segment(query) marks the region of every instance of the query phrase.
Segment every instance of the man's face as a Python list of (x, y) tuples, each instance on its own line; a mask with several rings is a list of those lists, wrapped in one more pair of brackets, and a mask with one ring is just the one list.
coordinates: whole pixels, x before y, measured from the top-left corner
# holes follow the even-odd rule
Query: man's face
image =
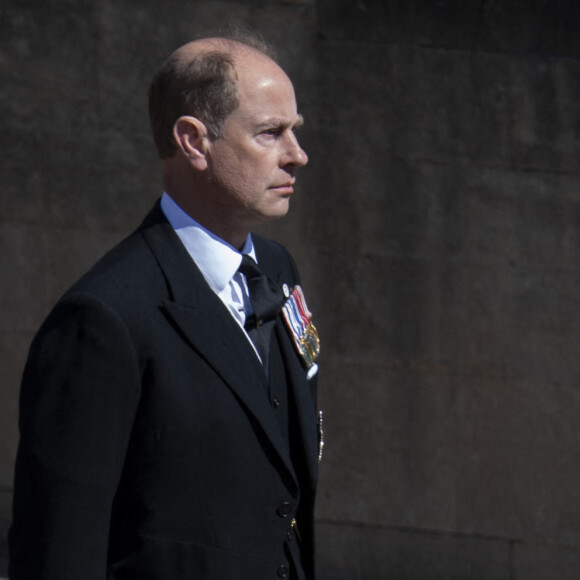
[(221, 137), (212, 142), (207, 158), (213, 201), (219, 208), (226, 220), (248, 229), (262, 222), (285, 215), (288, 211), (289, 199), (293, 192), (294, 176), (295, 169), (306, 164), (308, 160), (306, 153), (299, 146), (294, 131), (303, 122), (297, 111), (293, 86), (286, 74), (273, 62), (260, 55), (249, 55), (239, 60), (236, 67), (239, 107), (226, 118)]

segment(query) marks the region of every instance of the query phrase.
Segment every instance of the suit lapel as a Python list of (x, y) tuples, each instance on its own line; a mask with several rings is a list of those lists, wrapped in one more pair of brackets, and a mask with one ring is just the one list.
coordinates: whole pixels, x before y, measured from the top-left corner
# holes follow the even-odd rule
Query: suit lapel
[(161, 209), (157, 206), (144, 222), (141, 232), (164, 274), (170, 289), (170, 296), (161, 305), (179, 328), (191, 345), (206, 361), (238, 397), (242, 403), (258, 422), (286, 467), (291, 477), (296, 481), (296, 476), (279, 428), (266, 395), (267, 386), (265, 373), (245, 335), (221, 301), (209, 287), (199, 270), (162, 214)]

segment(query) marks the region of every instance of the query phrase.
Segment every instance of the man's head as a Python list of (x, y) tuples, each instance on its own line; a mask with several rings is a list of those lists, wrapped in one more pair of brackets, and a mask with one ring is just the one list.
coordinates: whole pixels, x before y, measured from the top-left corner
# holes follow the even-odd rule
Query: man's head
[(274, 50), (258, 36), (247, 34), (239, 36), (239, 40), (220, 38), (211, 38), (189, 43), (181, 47), (170, 56), (154, 77), (149, 88), (149, 116), (155, 143), (160, 159), (172, 158), (176, 151), (176, 146), (173, 136), (173, 127), (177, 119), (185, 114), (197, 117), (207, 126), (210, 138), (220, 137), (224, 120), (239, 104), (236, 88), (236, 78), (233, 54), (243, 46), (261, 53), (276, 61)]
[(176, 51), (153, 81), (151, 95), (152, 124), (160, 155), (164, 160), (164, 180), (167, 191), (184, 210), (210, 230), (237, 247), (254, 225), (286, 214), (293, 189), (295, 168), (306, 164), (307, 156), (297, 142), (294, 131), (303, 121), (297, 111), (292, 83), (282, 69), (260, 49), (234, 41), (212, 37), (189, 43)]

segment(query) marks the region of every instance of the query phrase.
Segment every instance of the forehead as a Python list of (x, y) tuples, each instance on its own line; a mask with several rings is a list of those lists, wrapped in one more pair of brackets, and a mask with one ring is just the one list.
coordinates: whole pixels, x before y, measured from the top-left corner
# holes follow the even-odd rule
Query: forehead
[(268, 58), (260, 54), (247, 56), (236, 61), (236, 84), (239, 101), (238, 110), (233, 113), (250, 113), (258, 117), (266, 117), (271, 116), (288, 117), (291, 122), (297, 117), (296, 103), (293, 85), (286, 73), (275, 63)]

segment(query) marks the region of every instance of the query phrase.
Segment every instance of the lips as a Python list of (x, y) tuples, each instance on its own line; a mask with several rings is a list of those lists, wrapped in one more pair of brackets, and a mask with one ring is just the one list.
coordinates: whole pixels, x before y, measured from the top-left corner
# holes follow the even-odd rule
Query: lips
[(288, 183), (284, 184), (278, 185), (271, 188), (281, 193), (285, 193), (288, 194), (293, 193), (294, 189), (293, 188), (293, 184), (291, 183)]
[(292, 179), (292, 180), (279, 184), (273, 186), (272, 189), (283, 190), (288, 190), (293, 191), (293, 186), (295, 182), (295, 179)]

